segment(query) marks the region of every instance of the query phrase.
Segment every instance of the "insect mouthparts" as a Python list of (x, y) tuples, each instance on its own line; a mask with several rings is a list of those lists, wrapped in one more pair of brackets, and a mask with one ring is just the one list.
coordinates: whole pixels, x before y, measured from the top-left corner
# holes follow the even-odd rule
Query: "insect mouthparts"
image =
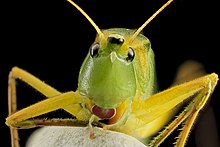
[(99, 117), (99, 118), (104, 119), (110, 119), (114, 117), (116, 113), (116, 109), (105, 109), (100, 107), (96, 105), (93, 105), (91, 109), (92, 113)]

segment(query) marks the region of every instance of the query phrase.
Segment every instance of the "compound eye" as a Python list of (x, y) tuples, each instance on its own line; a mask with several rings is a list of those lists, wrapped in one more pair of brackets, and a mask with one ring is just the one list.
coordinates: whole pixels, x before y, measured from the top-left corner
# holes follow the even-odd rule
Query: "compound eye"
[(130, 47), (129, 46), (128, 52), (127, 59), (126, 57), (127, 62), (132, 62), (135, 56), (135, 54), (134, 50)]
[(92, 58), (97, 57), (99, 53), (99, 43), (95, 43), (91, 45), (90, 50), (90, 54)]

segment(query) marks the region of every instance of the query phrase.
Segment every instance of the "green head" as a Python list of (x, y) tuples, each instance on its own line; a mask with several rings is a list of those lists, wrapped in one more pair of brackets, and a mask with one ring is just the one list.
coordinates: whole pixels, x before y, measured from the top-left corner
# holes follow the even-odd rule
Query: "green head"
[[(104, 39), (97, 36), (94, 43), (90, 46), (89, 52), (81, 68), (79, 76), (79, 82), (78, 89), (80, 93), (87, 96), (97, 105), (103, 108), (115, 108), (125, 100), (128, 99), (132, 99), (136, 93), (137, 88), (136, 79), (135, 64), (137, 48), (143, 48), (143, 43), (139, 44), (141, 47), (126, 44), (128, 37), (132, 35), (134, 31), (126, 29), (109, 29), (103, 31)], [(146, 46), (149, 46), (149, 41), (145, 39)]]
[(125, 29), (119, 28), (103, 30), (101, 31), (98, 27), (93, 21), (80, 7), (70, 0), (68, 0), (71, 4), (75, 6), (89, 21), (93, 25), (96, 30), (98, 34), (94, 42), (90, 47), (89, 52), (82, 65), (80, 70), (78, 86), (78, 91), (83, 95), (87, 96), (97, 107), (94, 109), (108, 109), (108, 110), (117, 108), (120, 104), (126, 100), (131, 100), (137, 93), (145, 98), (154, 93), (155, 78), (154, 67), (154, 55), (150, 45), (149, 40), (145, 36), (140, 33), (147, 24), (173, 0), (170, 0), (141, 26), (141, 27), (136, 30)]

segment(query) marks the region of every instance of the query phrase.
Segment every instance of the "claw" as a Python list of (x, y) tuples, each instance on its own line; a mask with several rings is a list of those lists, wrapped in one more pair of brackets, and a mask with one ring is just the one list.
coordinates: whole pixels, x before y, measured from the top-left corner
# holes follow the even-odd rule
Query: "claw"
[(90, 138), (91, 140), (95, 139), (95, 136), (93, 128), (91, 131), (90, 129)]
[(89, 125), (90, 133), (90, 137), (91, 141), (93, 139), (95, 139), (94, 129), (93, 128), (92, 124), (95, 118), (95, 114), (94, 116), (93, 114), (89, 120), (89, 124), (87, 125)]

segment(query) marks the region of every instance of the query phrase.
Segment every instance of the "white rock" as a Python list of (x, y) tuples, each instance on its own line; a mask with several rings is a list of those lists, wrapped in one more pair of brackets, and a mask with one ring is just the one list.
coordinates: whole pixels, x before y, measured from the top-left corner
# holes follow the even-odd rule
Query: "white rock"
[(129, 136), (125, 134), (108, 130), (104, 130), (100, 128), (94, 128), (95, 137), (94, 139), (90, 139), (90, 131), (88, 127), (58, 127), (52, 126), (54, 127), (44, 127), (39, 129), (32, 134), (29, 139), (27, 143), (26, 147), (146, 147), (145, 145), (133, 137)]

